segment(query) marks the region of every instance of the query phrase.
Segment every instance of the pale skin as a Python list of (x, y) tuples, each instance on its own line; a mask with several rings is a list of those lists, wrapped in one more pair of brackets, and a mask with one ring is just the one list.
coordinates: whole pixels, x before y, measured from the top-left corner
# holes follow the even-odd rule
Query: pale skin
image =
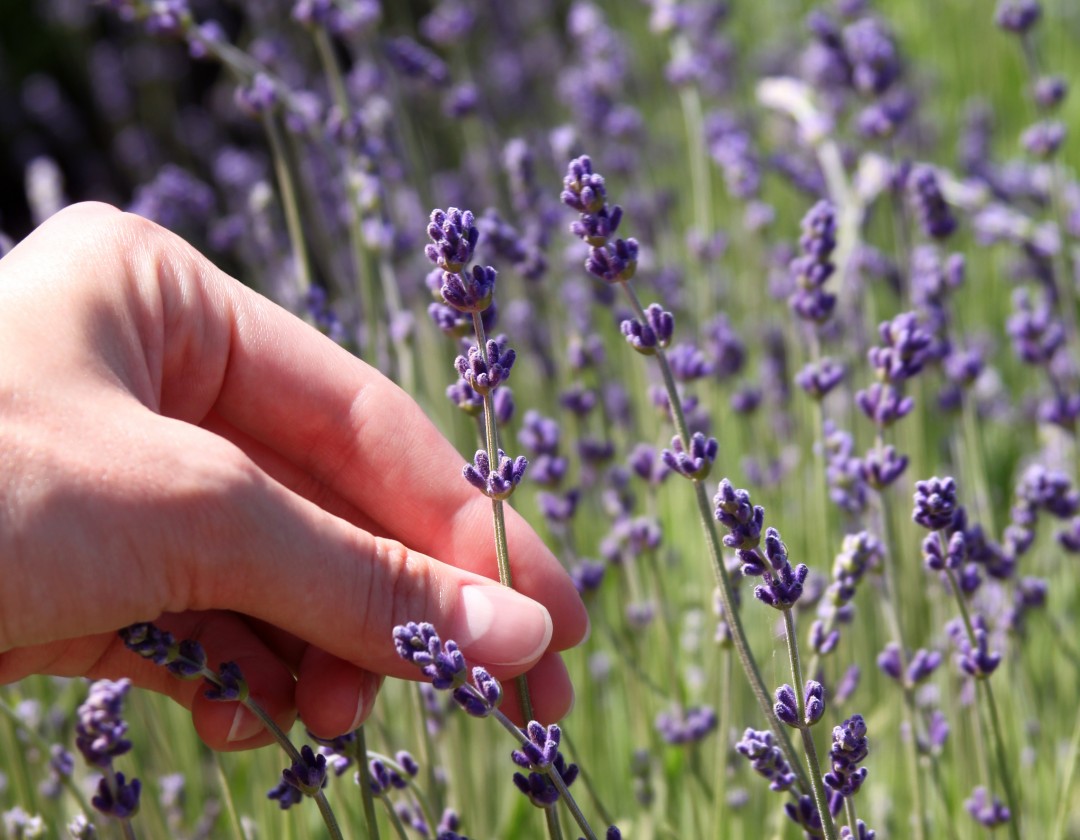
[[(444, 638), (457, 638), (471, 664), (485, 664), (502, 680), (527, 671), (536, 718), (546, 723), (562, 718), (572, 703), (572, 687), (558, 652), (581, 642), (589, 627), (585, 609), (558, 561), (521, 517), (508, 510), (508, 538), (517, 594), (498, 585), (490, 502), (460, 477), (464, 460), (409, 397), (383, 376), (286, 311), (223, 273), (183, 240), (146, 220), (101, 204), (80, 204), (56, 214), (0, 261), (0, 684), (38, 673), (95, 678), (129, 676), (138, 685), (167, 694), (190, 709), (198, 735), (214, 749), (241, 749), (269, 743), (269, 736), (234, 704), (207, 701), (198, 682), (180, 681), (124, 648), (115, 631), (134, 622), (153, 621), (176, 636), (201, 641), (213, 666), (234, 659), (251, 685), (251, 694), (285, 727), (297, 718), (323, 738), (349, 731), (370, 713), (383, 676), (416, 678), (416, 668), (397, 659), (391, 639), (392, 626), (412, 620), (433, 622)], [(504, 709), (519, 719), (517, 699), (508, 682)]]

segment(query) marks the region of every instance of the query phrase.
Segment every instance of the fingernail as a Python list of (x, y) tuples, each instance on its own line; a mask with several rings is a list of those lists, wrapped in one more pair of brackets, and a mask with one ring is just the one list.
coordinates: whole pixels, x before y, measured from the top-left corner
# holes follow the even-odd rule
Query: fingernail
[(346, 733), (350, 733), (358, 729), (367, 717), (369, 712), (370, 701), (374, 697), (366, 690), (366, 686), (362, 686), (358, 694), (358, 700), (355, 715)]
[(231, 743), (240, 742), (254, 737), (262, 732), (264, 728), (262, 721), (239, 702), (226, 740)]
[(551, 640), (553, 629), (550, 615), (542, 605), (505, 586), (494, 585), (468, 585), (461, 590), (461, 608), (456, 619), (456, 635), (447, 634), (446, 638), (453, 638), (471, 659), (491, 665), (515, 666), (535, 660), (546, 650)]

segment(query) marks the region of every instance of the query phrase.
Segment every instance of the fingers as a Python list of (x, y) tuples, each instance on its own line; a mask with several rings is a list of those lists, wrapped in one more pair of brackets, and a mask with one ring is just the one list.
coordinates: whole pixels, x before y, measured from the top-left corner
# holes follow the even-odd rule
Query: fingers
[(330, 739), (355, 730), (371, 714), (382, 679), (377, 675), (331, 655), (315, 647), (309, 647), (301, 662), (296, 689), (297, 707), (307, 729), (318, 738)]

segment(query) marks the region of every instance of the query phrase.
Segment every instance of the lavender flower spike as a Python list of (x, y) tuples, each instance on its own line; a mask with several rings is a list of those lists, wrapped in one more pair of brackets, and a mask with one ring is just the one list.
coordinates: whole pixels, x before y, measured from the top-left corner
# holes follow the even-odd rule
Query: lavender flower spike
[(636, 319), (625, 320), (621, 323), (620, 328), (628, 343), (638, 352), (647, 355), (654, 355), (657, 347), (666, 348), (670, 342), (674, 326), (674, 317), (670, 312), (663, 310), (659, 304), (654, 303), (645, 308), (646, 322), (644, 323)]
[(672, 449), (663, 449), (661, 456), (665, 464), (673, 471), (693, 480), (704, 480), (708, 475), (718, 452), (718, 441), (713, 437), (706, 438), (700, 431), (692, 434), (689, 449), (685, 448), (680, 437), (676, 435), (672, 440)]
[(316, 754), (308, 744), (301, 746), (301, 754), (300, 759), (293, 762), (291, 766), (282, 772), (282, 779), (287, 783), (307, 796), (315, 796), (327, 782), (327, 761), (326, 756), (320, 753)]
[(944, 529), (951, 524), (957, 508), (956, 485), (952, 477), (941, 478), (934, 477), (928, 480), (915, 482), (916, 491), (913, 498), (915, 507), (913, 517), (915, 522), (930, 530)]
[(431, 623), (410, 622), (395, 627), (393, 631), (394, 643), (398, 654), (401, 658), (418, 666), (431, 681), (434, 688), (441, 690), (456, 688), (466, 683), (466, 665), (464, 657), (455, 642), (449, 640), (444, 644)]
[(516, 352), (507, 346), (505, 336), (499, 336), (495, 339), (488, 340), (485, 345), (486, 355), (481, 353), (478, 344), (469, 347), (467, 356), (458, 356), (455, 360), (455, 367), (462, 379), (481, 395), (486, 395), (507, 380), (516, 358)]
[(520, 482), (528, 465), (527, 459), (522, 455), (512, 460), (501, 448), (498, 452), (499, 461), (494, 471), (491, 467), (488, 455), (484, 450), (478, 450), (475, 455), (473, 464), (466, 464), (463, 470), (463, 475), (467, 481), (486, 495), (495, 500), (504, 500), (510, 496)]
[(438, 208), (432, 211), (427, 231), (432, 243), (425, 246), (425, 253), (429, 260), (444, 271), (454, 274), (461, 272), (471, 259), (479, 237), (479, 230), (476, 226), (474, 214), (467, 210), (463, 211), (453, 207), (444, 212)]

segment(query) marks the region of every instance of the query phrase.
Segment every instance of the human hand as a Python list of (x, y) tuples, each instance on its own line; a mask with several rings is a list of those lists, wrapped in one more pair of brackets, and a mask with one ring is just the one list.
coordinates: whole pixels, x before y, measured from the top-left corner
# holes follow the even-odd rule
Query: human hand
[[(462, 458), (403, 391), (308, 325), (226, 275), (180, 238), (144, 219), (101, 205), (83, 204), (58, 212), (0, 262), (0, 684), (38, 673), (97, 678), (129, 676), (138, 684), (167, 694), (191, 709), (198, 734), (214, 749), (248, 748), (270, 741), (257, 720), (233, 705), (207, 701), (197, 683), (180, 681), (124, 648), (115, 630), (142, 620), (204, 645), (211, 665), (236, 660), (257, 700), (286, 728), (298, 714), (315, 734), (329, 738), (357, 726), (370, 710), (383, 675), (416, 677), (415, 668), (396, 657), (390, 631), (404, 621), (431, 621), (445, 639), (457, 640), (471, 663), (487, 665), (501, 679), (527, 671), (537, 719), (558, 720), (572, 705), (572, 688), (558, 652), (577, 643), (587, 631), (587, 614), (570, 580), (524, 519), (506, 511), (510, 552), (518, 594), (498, 585), (489, 501), (461, 479)], [(520, 719), (517, 698), (508, 686), (505, 710)]]

